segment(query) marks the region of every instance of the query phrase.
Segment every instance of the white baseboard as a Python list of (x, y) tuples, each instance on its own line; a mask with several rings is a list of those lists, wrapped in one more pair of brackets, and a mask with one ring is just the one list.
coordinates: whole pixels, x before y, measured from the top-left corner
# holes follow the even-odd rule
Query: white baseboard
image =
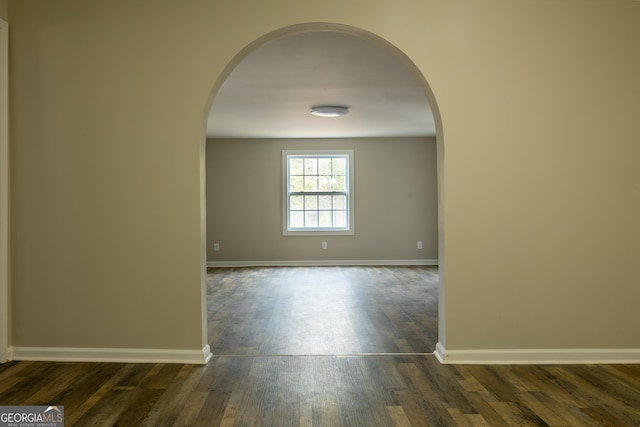
[(212, 356), (209, 345), (200, 350), (136, 349), (114, 348), (64, 348), (42, 347), (11, 347), (9, 356), (10, 360), (33, 361), (78, 362), (103, 362), (126, 363), (170, 363), (193, 364), (206, 364)]
[(439, 361), (444, 364), (488, 364), (495, 365), (518, 364), (640, 364), (640, 349), (517, 349), (467, 350), (447, 350), (438, 342), (434, 354)]
[(406, 259), (402, 260), (397, 259), (393, 260), (298, 260), (266, 261), (207, 261), (207, 267), (261, 267), (314, 266), (436, 266), (440, 263), (438, 259)]

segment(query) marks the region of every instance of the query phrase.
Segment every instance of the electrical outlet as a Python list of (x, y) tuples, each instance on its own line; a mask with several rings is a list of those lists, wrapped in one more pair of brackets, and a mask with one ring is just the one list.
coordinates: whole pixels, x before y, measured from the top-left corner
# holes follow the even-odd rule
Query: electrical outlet
[(322, 249), (325, 250), (328, 248), (328, 245), (326, 241), (323, 241), (322, 244)]
[(417, 249), (422, 249), (423, 247), (423, 242), (421, 241), (417, 241)]
[(214, 243), (213, 248), (214, 252), (216, 252), (220, 250), (220, 247), (219, 243)]

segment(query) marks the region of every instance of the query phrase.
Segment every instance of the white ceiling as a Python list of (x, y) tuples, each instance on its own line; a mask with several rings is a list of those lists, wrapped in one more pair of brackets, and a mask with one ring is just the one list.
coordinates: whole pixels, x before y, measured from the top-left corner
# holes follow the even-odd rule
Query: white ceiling
[[(309, 32), (279, 38), (266, 43), (247, 55), (231, 73), (216, 96), (208, 119), (207, 136), (211, 138), (316, 138), (396, 136), (435, 136), (435, 127), (432, 113), (422, 87), (407, 68), (390, 52), (378, 45), (351, 35), (334, 32)], [(310, 107), (317, 105), (338, 105), (350, 107), (350, 114), (336, 118), (325, 118), (309, 115)]]

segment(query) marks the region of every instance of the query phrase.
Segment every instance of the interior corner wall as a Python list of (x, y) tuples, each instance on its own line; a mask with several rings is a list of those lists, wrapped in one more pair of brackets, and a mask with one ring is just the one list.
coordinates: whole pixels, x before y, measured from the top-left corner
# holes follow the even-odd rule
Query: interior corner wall
[[(207, 259), (214, 264), (236, 263), (242, 264), (295, 262), (350, 262), (434, 263), (438, 260), (436, 138), (417, 138), (284, 139), (208, 139), (207, 144)], [(355, 236), (283, 236), (282, 223), (282, 167), (281, 152), (286, 149), (353, 149), (355, 161), (353, 178), (355, 185)], [(321, 241), (328, 242), (328, 249), (322, 250)], [(417, 249), (417, 240), (423, 243), (423, 249)], [(213, 251), (214, 243), (219, 245), (220, 251)]]
[(242, 2), (157, 1), (9, 0), (10, 23), (11, 235), (11, 310), (14, 346), (192, 349), (203, 345), (202, 286), (203, 209), (201, 170), (204, 121), (214, 89), (239, 51), (264, 36), (303, 23), (335, 23), (384, 40), (404, 54), (427, 80), (441, 117), (442, 179), (440, 189), (444, 275), (446, 336), (441, 337), (448, 351), (597, 348), (609, 351), (640, 349), (639, 270), (640, 210), (639, 188), (640, 112), (639, 2), (623, 1), (460, 0), (338, 1), (311, 2), (302, 9), (295, 0), (249, 0)]

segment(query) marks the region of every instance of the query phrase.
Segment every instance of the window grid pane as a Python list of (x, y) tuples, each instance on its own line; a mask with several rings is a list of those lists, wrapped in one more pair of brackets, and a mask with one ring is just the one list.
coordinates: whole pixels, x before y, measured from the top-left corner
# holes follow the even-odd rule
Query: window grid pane
[(310, 155), (288, 156), (289, 225), (293, 229), (348, 229), (348, 212), (347, 195), (348, 169), (347, 165), (348, 155), (324, 155), (320, 156)]

